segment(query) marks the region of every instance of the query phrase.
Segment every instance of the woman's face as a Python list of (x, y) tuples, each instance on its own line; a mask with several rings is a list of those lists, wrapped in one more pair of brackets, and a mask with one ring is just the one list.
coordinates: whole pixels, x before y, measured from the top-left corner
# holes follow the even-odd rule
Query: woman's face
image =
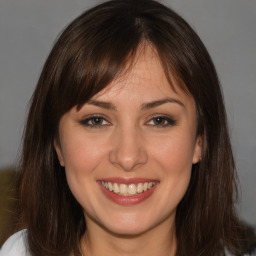
[(78, 111), (75, 106), (61, 118), (59, 129), (60, 144), (54, 143), (61, 164), (65, 169), (68, 183), (73, 194), (84, 210), (87, 228), (96, 227), (118, 234), (138, 234), (164, 226), (169, 228), (173, 225), (177, 206), (186, 192), (190, 180), (192, 164), (199, 162), (201, 151), (201, 138), (196, 136), (197, 121), (195, 104), (193, 98), (183, 92), (175, 85), (176, 93), (169, 85), (157, 56), (152, 48), (148, 46), (141, 52), (129, 72), (115, 80), (103, 91), (96, 95)]

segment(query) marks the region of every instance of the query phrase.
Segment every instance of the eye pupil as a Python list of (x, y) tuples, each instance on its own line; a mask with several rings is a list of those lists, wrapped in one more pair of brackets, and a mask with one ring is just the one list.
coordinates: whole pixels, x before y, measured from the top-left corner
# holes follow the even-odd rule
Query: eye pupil
[(157, 125), (163, 125), (165, 123), (165, 119), (161, 117), (158, 117), (154, 119), (154, 123)]
[(95, 125), (98, 125), (102, 123), (102, 118), (101, 118), (96, 117), (92, 119), (92, 123)]

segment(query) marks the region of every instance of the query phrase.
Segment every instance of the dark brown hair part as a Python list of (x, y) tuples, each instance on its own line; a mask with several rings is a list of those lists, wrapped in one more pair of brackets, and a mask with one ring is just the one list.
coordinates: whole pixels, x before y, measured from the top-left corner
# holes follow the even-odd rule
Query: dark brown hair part
[(94, 95), (102, 90), (124, 71), (134, 58), (138, 47), (144, 43), (151, 45), (157, 52), (171, 86), (172, 77), (177, 80), (182, 89), (193, 97), (196, 103), (198, 119), (198, 134), (203, 135), (203, 153), (201, 162), (193, 166), (191, 181), (186, 194), (178, 206), (176, 215), (177, 255), (223, 255), (225, 247), (237, 256), (246, 250), (247, 240), (241, 240), (247, 231), (235, 215), (234, 202), (236, 195), (236, 172), (230, 142), (221, 90), (215, 69), (210, 57), (202, 42), (190, 26), (175, 12), (159, 3), (148, 0), (114, 0), (99, 5), (85, 12), (71, 23), (64, 31), (55, 44), (46, 62), (32, 98), (24, 138), (24, 144), (21, 164), (20, 199), (22, 222), (28, 229), (28, 244), (31, 255), (80, 255), (79, 241), (86, 229), (82, 208), (74, 198), (68, 186), (64, 170), (59, 164), (54, 147), (54, 141), (58, 136), (58, 126), (61, 117), (74, 106), (80, 107)]

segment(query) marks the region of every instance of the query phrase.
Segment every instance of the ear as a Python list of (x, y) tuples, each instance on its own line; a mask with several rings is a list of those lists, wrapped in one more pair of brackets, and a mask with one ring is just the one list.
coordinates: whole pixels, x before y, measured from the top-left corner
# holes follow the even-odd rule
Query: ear
[(199, 162), (201, 158), (202, 154), (202, 147), (203, 143), (202, 139), (203, 141), (201, 134), (199, 137), (198, 135), (195, 143), (193, 157), (193, 161), (192, 159), (193, 164), (195, 164)]
[(54, 147), (56, 151), (59, 161), (61, 166), (63, 167), (65, 166), (64, 161), (63, 154), (62, 156), (62, 151), (60, 145), (60, 143), (56, 141), (56, 138), (54, 141)]

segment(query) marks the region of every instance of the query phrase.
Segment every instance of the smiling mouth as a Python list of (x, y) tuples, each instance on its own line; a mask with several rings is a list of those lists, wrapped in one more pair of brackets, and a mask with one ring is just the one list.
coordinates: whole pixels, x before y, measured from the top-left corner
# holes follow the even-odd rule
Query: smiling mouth
[(121, 196), (135, 196), (145, 192), (153, 188), (157, 183), (157, 181), (147, 182), (141, 182), (137, 184), (132, 183), (130, 184), (124, 184), (115, 182), (101, 181), (100, 180), (101, 185), (109, 191)]

